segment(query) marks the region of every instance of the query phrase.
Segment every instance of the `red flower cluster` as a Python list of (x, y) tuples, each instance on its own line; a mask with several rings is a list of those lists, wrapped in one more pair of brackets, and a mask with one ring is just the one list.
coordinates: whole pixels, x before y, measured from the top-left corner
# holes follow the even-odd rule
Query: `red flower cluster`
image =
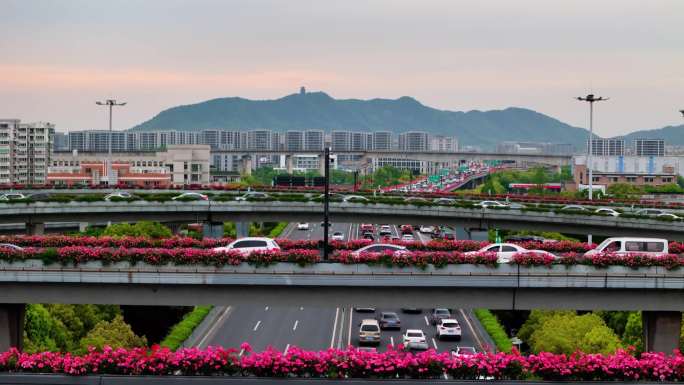
[(234, 240), (230, 238), (212, 239), (211, 238), (200, 240), (189, 237), (175, 237), (160, 239), (153, 239), (145, 237), (135, 237), (131, 236), (119, 237), (99, 236), (101, 237), (87, 236), (45, 235), (7, 235), (5, 236), (0, 236), (0, 243), (9, 243), (24, 247), (55, 247), (74, 246), (97, 247), (105, 247), (148, 248), (152, 247), (173, 248), (181, 247), (184, 248), (211, 248), (226, 245)]
[(493, 266), (497, 264), (497, 254), (486, 252), (467, 255), (461, 252), (456, 251), (446, 252), (439, 251), (435, 252), (415, 251), (394, 253), (377, 253), (367, 252), (357, 253), (349, 251), (339, 251), (331, 256), (331, 261), (347, 264), (353, 264), (362, 263), (371, 265), (376, 264), (402, 267), (413, 266), (424, 268), (429, 264), (441, 267), (452, 264), (479, 264)]
[(271, 348), (261, 352), (252, 352), (247, 343), (243, 345), (243, 355), (239, 355), (236, 350), (213, 347), (202, 350), (195, 348), (181, 349), (175, 352), (157, 346), (150, 349), (113, 349), (107, 346), (101, 351), (91, 350), (83, 356), (49, 352), (32, 354), (22, 353), (14, 349), (0, 354), (0, 372), (49, 373), (73, 375), (155, 375), (159, 376), (182, 375), (323, 378), (372, 378), (435, 379), (447, 375), (454, 379), (480, 380), (484, 379), (507, 380), (521, 380), (531, 378), (559, 381), (581, 380), (612, 381), (684, 381), (684, 357), (678, 351), (671, 355), (660, 353), (645, 353), (637, 357), (630, 351), (620, 350), (611, 355), (576, 353), (570, 355), (546, 353), (524, 356), (517, 353), (481, 353), (457, 356), (432, 350), (418, 353), (407, 352), (400, 348), (380, 353), (361, 351), (349, 346), (346, 350), (332, 349), (320, 351), (308, 351), (292, 346), (286, 354)]

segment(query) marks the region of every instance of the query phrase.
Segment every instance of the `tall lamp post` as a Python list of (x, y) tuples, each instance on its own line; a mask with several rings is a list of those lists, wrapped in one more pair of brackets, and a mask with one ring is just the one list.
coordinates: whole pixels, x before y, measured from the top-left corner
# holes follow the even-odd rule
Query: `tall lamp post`
[(684, 109), (683, 109), (678, 112), (682, 113), (682, 114), (684, 118)]
[(330, 191), (329, 193), (330, 167), (330, 148), (326, 147), (324, 151), (324, 197), (323, 201), (324, 205), (323, 220), (323, 260), (326, 261), (328, 260), (329, 248), (329, 225), (330, 227), (329, 218), (329, 199)]
[(589, 200), (593, 200), (593, 172), (592, 167), (593, 145), (593, 106), (594, 102), (604, 101), (610, 98), (597, 97), (593, 94), (589, 94), (584, 97), (577, 97), (576, 99), (580, 101), (584, 101), (589, 103), (590, 109), (590, 129), (588, 145), (588, 155), (587, 162), (589, 185), (589, 192), (588, 196)]
[(126, 105), (126, 102), (118, 103), (113, 99), (108, 99), (103, 102), (99, 101), (96, 101), (96, 104), (102, 106), (109, 106), (109, 124), (108, 147), (108, 154), (106, 171), (107, 173), (107, 183), (110, 187), (113, 181), (112, 174), (112, 141), (113, 137), (112, 132), (112, 111), (114, 106), (122, 106)]

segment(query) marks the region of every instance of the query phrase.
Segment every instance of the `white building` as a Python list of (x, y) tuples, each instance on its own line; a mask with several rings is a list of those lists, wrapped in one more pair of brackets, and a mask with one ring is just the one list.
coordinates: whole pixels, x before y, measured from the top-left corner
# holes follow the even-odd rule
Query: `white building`
[(42, 122), (32, 123), (21, 123), (19, 119), (0, 119), (0, 184), (45, 184), (47, 179), (47, 169), (51, 158), (54, 129), (54, 124)]

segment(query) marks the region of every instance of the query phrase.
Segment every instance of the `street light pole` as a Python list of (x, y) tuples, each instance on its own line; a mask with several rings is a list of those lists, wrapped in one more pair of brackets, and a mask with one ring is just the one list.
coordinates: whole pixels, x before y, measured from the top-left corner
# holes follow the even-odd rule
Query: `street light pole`
[(330, 176), (329, 178), (330, 170), (329, 172), (330, 162), (330, 148), (326, 146), (324, 154), (324, 201), (323, 240), (323, 260), (328, 261), (329, 243), (329, 184)]
[(588, 196), (589, 200), (593, 200), (593, 169), (592, 165), (593, 147), (593, 106), (594, 102), (604, 101), (610, 98), (596, 97), (592, 94), (589, 94), (585, 97), (577, 97), (576, 99), (580, 101), (585, 101), (589, 103), (590, 107), (590, 129), (588, 145), (588, 151), (587, 164), (589, 184), (589, 192)]
[(97, 105), (105, 105), (109, 107), (109, 124), (108, 147), (108, 154), (106, 171), (107, 173), (107, 184), (111, 187), (113, 179), (112, 176), (112, 141), (113, 137), (112, 132), (112, 112), (114, 106), (122, 106), (126, 105), (126, 102), (118, 103), (113, 99), (108, 99), (103, 102), (99, 101), (95, 101)]

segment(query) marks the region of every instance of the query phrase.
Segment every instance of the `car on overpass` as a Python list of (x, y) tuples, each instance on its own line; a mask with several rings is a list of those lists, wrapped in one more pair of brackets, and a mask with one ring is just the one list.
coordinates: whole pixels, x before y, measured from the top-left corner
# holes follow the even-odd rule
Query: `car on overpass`
[(554, 258), (558, 258), (555, 255), (547, 251), (541, 250), (530, 250), (516, 244), (510, 243), (495, 243), (486, 246), (477, 251), (466, 252), (465, 255), (474, 255), (480, 253), (497, 253), (497, 263), (510, 263), (514, 255), (518, 253), (526, 253), (526, 252), (550, 256)]
[(241, 196), (236, 197), (235, 200), (238, 201), (257, 200), (270, 198), (270, 196), (266, 193), (262, 192), (258, 192), (252, 191), (253, 192), (248, 192)]
[(210, 199), (207, 195), (195, 192), (185, 192), (172, 198), (171, 199), (175, 201), (189, 201), (193, 200), (200, 201), (207, 201)]
[(588, 211), (588, 209), (582, 206), (578, 205), (568, 205), (564, 206), (559, 210), (563, 211), (567, 211), (584, 212)]
[(27, 198), (24, 194), (15, 192), (10, 192), (8, 193), (0, 194), (0, 201), (9, 201), (22, 200)]
[(359, 203), (367, 202), (371, 201), (367, 198), (363, 196), (357, 195), (348, 195), (343, 197), (342, 201), (344, 202), (351, 203)]
[(474, 205), (476, 206), (484, 208), (504, 208), (508, 207), (508, 205), (504, 203), (496, 201), (489, 200), (485, 200), (480, 202)]
[(408, 251), (406, 247), (404, 246), (392, 244), (372, 244), (361, 248), (357, 250), (352, 253), (354, 255), (358, 255), (362, 253), (407, 253)]
[(116, 191), (106, 195), (103, 199), (108, 202), (114, 200), (114, 201), (121, 200), (129, 199), (133, 198), (133, 195), (126, 191)]
[(248, 255), (254, 252), (271, 251), (276, 251), (281, 250), (279, 246), (273, 239), (262, 237), (246, 237), (234, 241), (226, 246), (213, 248), (214, 251), (219, 252), (224, 252), (235, 251), (244, 255)]
[(606, 239), (594, 249), (586, 252), (583, 256), (590, 256), (603, 253), (608, 253), (621, 255), (636, 254), (656, 257), (668, 254), (669, 250), (669, 245), (667, 239), (628, 237), (613, 237)]
[(616, 217), (620, 216), (620, 212), (617, 211), (611, 208), (607, 208), (603, 207), (604, 208), (599, 208), (594, 211), (597, 214), (612, 216)]

